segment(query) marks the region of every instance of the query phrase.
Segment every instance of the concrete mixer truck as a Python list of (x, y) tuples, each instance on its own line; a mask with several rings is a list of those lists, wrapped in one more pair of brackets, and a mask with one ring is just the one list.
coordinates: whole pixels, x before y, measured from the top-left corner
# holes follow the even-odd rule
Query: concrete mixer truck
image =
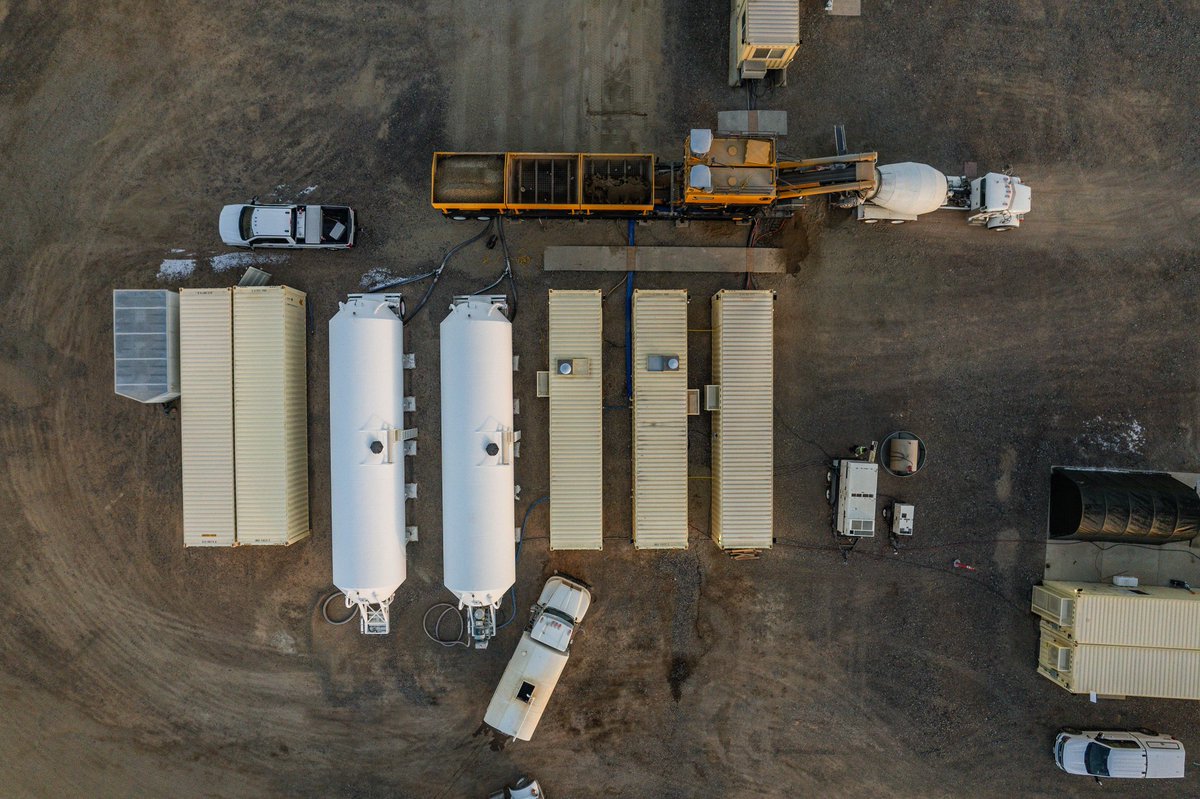
[(919, 216), (940, 209), (966, 211), (969, 224), (984, 226), (989, 230), (1004, 231), (1017, 228), (1031, 208), (1031, 188), (1023, 183), (1020, 178), (1003, 173), (990, 172), (980, 178), (971, 179), (965, 176), (947, 176), (932, 166), (911, 162), (877, 166), (874, 190), (846, 195), (835, 200), (836, 206), (854, 208), (858, 220), (868, 224), (886, 221), (896, 224), (916, 220)]

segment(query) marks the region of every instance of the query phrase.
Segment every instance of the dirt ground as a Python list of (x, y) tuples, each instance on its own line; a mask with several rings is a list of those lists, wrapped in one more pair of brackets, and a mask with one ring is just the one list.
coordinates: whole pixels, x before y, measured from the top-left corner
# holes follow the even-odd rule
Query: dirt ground
[[(1152, 785), (1096, 784), (1059, 773), (1050, 761), (1051, 736), (1060, 725), (1154, 726), (1200, 752), (1200, 711), (1195, 703), (1135, 699), (1089, 704), (1035, 675), (1036, 627), (1027, 599), (1039, 572), (1051, 464), (1197, 470), (1200, 171), (1200, 3), (1015, 0), (980, 3), (865, 0), (862, 18), (826, 18), (817, 0), (803, 2), (803, 47), (786, 86), (760, 96), (757, 107), (789, 111), (788, 153), (829, 155), (833, 123), (846, 123), (852, 147), (957, 172), (964, 161), (1013, 170), (1034, 187), (1034, 211), (1020, 231), (997, 237), (945, 212), (899, 228), (862, 226), (816, 203), (775, 240), (790, 250), (792, 272), (758, 281), (777, 292), (776, 547), (754, 562), (731, 562), (708, 540), (708, 482), (691, 481), (691, 548), (675, 553), (635, 552), (629, 544), (629, 413), (607, 413), (604, 553), (548, 552), (545, 506), (531, 513), (517, 581), (522, 609), (555, 568), (593, 583), (597, 601), (535, 740), (494, 753), (472, 735), (519, 633), (513, 624), (485, 652), (439, 649), (419, 632), (423, 610), (451, 597), (441, 584), (437, 325), (451, 296), (478, 288), (498, 273), (498, 253), (476, 246), (454, 261), (428, 309), (409, 326), (421, 448), (412, 468), (421, 496), (409, 509), (420, 529), (387, 639), (325, 625), (314, 608), (330, 587), (327, 320), (371, 268), (413, 274), (475, 229), (444, 220), (428, 206), (430, 154), (437, 149), (650, 151), (677, 158), (688, 127), (714, 125), (717, 110), (745, 107), (746, 93), (726, 87), (727, 4), (719, 0), (163, 3), (0, 0), (0, 195), (5, 196), (0, 300), (0, 795), (18, 797), (478, 797), (528, 773), (558, 797), (965, 797), (1200, 796), (1199, 776)], [(184, 550), (181, 540), (179, 420), (112, 394), (111, 289), (233, 284), (215, 228), (218, 206), (256, 195), (354, 203), (368, 231), (352, 254), (292, 254), (264, 268), (310, 295), (314, 322), (308, 341), (312, 538), (289, 549)], [(526, 223), (509, 226), (519, 277), (520, 514), (547, 490), (547, 405), (535, 397), (534, 372), (545, 364), (547, 287), (612, 287), (621, 275), (542, 273), (545, 245), (623, 242), (620, 223)], [(882, 539), (862, 541), (845, 562), (833, 548), (823, 480), (826, 457), (903, 427), (924, 435), (931, 465), (918, 477), (879, 488), (917, 503), (917, 535), (895, 556)], [(639, 274), (638, 286), (689, 289), (691, 328), (708, 328), (709, 297), (738, 276)], [(637, 229), (642, 242), (740, 244), (745, 228), (654, 224)], [(623, 389), (621, 293), (606, 302), (605, 390), (616, 403)], [(707, 475), (709, 418), (691, 420), (691, 470)], [(709, 341), (699, 332), (690, 341), (693, 386), (709, 380)], [(189, 276), (163, 281), (159, 269), (175, 260)], [(977, 566), (973, 574), (949, 568), (955, 557)]]

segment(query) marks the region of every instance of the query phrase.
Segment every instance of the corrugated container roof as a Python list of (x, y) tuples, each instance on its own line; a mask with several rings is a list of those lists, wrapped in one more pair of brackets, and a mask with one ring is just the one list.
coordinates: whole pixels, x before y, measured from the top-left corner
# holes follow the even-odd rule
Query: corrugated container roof
[(1041, 634), (1043, 642), (1068, 647), (1071, 653), (1070, 669), (1061, 673), (1040, 663), (1037, 671), (1073, 693), (1080, 694), (1096, 693), (1100, 695), (1200, 700), (1200, 650), (1078, 644), (1073, 644), (1057, 636), (1043, 623)]
[(244, 544), (290, 544), (309, 535), (305, 334), (306, 330), (305, 293), (285, 286), (235, 287), (234, 293), (234, 403), (238, 542)]
[(1158, 586), (1142, 586), (1132, 589), (1109, 584), (1048, 581), (1041, 587), (1057, 595), (1074, 599), (1074, 614), (1070, 624), (1063, 625), (1063, 634), (1079, 643), (1188, 649), (1200, 649), (1200, 594), (1192, 594), (1183, 589)]
[[(633, 458), (634, 540), (636, 548), (686, 548), (688, 536), (687, 499), (687, 292), (683, 290), (635, 290), (633, 300)], [(649, 356), (669, 356), (679, 357), (679, 368), (674, 371), (649, 371)]]
[(799, 21), (800, 17), (799, 0), (748, 0), (747, 11), (746, 42), (754, 44), (795, 44), (799, 42)]
[(236, 544), (233, 412), (232, 291), (227, 288), (213, 289), (180, 289), (180, 374), (182, 394), (180, 403), (184, 545), (189, 546), (232, 546)]
[[(550, 491), (550, 549), (598, 550), (602, 548), (602, 371), (601, 291), (549, 291)], [(576, 361), (573, 374), (563, 375), (558, 372), (559, 361), (568, 359)]]
[(720, 406), (713, 416), (712, 441), (713, 480), (712, 524), (713, 538), (724, 549), (770, 549), (773, 539), (773, 335), (774, 291), (720, 291), (713, 297), (713, 381), (719, 388)]

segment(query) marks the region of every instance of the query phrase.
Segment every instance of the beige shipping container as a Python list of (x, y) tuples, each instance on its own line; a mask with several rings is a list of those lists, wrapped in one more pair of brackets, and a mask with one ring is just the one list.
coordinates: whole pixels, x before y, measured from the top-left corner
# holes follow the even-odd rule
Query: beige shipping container
[(180, 289), (180, 400), (184, 545), (189, 546), (232, 546), (236, 544), (234, 448), (232, 290), (228, 288), (200, 289)]
[(1144, 697), (1200, 700), (1200, 650), (1085, 644), (1074, 643), (1056, 633), (1052, 625), (1042, 621), (1037, 672), (1073, 693), (1120, 697)]
[(687, 292), (683, 290), (635, 290), (633, 296), (632, 326), (633, 344), (633, 535), (636, 548), (686, 548), (688, 541), (687, 495), (687, 431), (688, 413), (687, 390)]
[(602, 362), (601, 294), (599, 290), (575, 291), (549, 290), (549, 366), (548, 383), (550, 410), (550, 548), (556, 550), (601, 550), (603, 543), (602, 512)]
[(309, 536), (306, 370), (306, 298), (303, 292), (284, 286), (237, 287), (234, 291), (234, 444), (236, 455), (237, 533), (240, 544), (287, 545)]
[(712, 299), (714, 385), (706, 388), (706, 407), (713, 412), (712, 437), (713, 484), (711, 529), (714, 541), (723, 549), (767, 549), (773, 545), (773, 341), (774, 291), (721, 290)]
[(1033, 589), (1031, 610), (1056, 628), (1058, 634), (1077, 643), (1200, 650), (1200, 596), (1183, 589), (1157, 586), (1120, 587), (1111, 584), (1047, 581)]

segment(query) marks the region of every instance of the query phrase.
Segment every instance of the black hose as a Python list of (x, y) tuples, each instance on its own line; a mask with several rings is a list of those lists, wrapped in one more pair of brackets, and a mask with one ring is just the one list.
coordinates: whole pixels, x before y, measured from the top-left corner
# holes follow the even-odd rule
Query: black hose
[(499, 237), (506, 266), (506, 270), (511, 290), (511, 300), (509, 317), (510, 323), (515, 321), (517, 315), (518, 305), (518, 292), (517, 285), (504, 232), (502, 217), (498, 223), (498, 229)]
[(497, 217), (497, 232), (503, 255), (504, 267), (500, 275), (491, 283), (485, 287), (474, 292), (473, 295), (484, 295), (496, 288), (507, 279), (510, 285), (511, 299), (509, 306), (508, 318), (511, 323), (516, 319), (518, 304), (518, 295), (517, 286), (504, 231), (502, 217)]
[(360, 610), (359, 605), (355, 604), (348, 616), (340, 620), (335, 620), (330, 617), (328, 613), (328, 605), (337, 597), (345, 597), (344, 593), (339, 588), (325, 598), (320, 607), (321, 615), (327, 623), (337, 626), (347, 624), (357, 616)]
[(369, 290), (373, 292), (379, 292), (420, 281), (427, 278), (433, 279), (412, 312), (402, 317), (404, 323), (408, 324), (423, 308), (429, 299), (450, 259), (460, 250), (479, 240), (491, 230), (493, 223), (490, 219), (483, 229), (478, 233), (448, 250), (439, 265), (435, 270), (420, 275), (403, 278), (374, 286)]

